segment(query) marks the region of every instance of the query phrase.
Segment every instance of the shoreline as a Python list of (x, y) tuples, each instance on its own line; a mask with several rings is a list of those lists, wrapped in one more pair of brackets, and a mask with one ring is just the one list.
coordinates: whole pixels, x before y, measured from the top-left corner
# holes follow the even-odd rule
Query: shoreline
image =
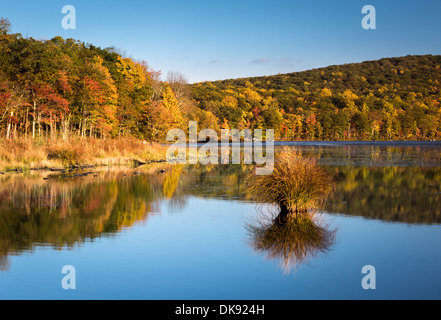
[(141, 166), (153, 164), (158, 163), (166, 163), (166, 160), (153, 160), (145, 162), (141, 162), (134, 159), (131, 163), (109, 164), (89, 165), (91, 164), (69, 166), (65, 167), (44, 167), (28, 168), (22, 169), (24, 168), (19, 168), (4, 170), (0, 170), (0, 174), (13, 173), (21, 173), (33, 171), (45, 172), (62, 173), (66, 173), (74, 171), (79, 171), (89, 169), (96, 169), (106, 167), (119, 167), (121, 166), (126, 167), (137, 168)]
[[(166, 150), (171, 146), (186, 146), (221, 145), (221, 142), (204, 142), (180, 144), (176, 143), (155, 143), (131, 138), (111, 139), (87, 139), (70, 139), (66, 141), (58, 140), (40, 141), (27, 139), (17, 140), (0, 139), (0, 174), (8, 172), (43, 171), (63, 171), (71, 169), (88, 169), (106, 166), (137, 166), (154, 163), (166, 163)], [(274, 147), (342, 147), (401, 147), (441, 148), (441, 141), (400, 141), (274, 141)], [(228, 146), (238, 145), (242, 146), (253, 145), (253, 142), (233, 142), (229, 141)], [(262, 145), (266, 146), (266, 141), (262, 141)]]
[[(432, 146), (435, 145), (439, 145), (441, 148), (441, 140), (433, 141), (422, 140), (420, 141), (401, 140), (385, 141), (366, 141), (368, 140), (358, 141), (353, 140), (351, 141), (329, 141), (325, 140), (321, 141), (315, 140), (308, 141), (274, 141), (274, 146), (315, 146), (313, 145), (322, 146), (339, 146), (356, 145), (360, 146), (367, 145), (390, 146), (399, 146), (428, 145)], [(174, 143), (163, 143), (160, 145), (167, 146), (191, 146), (198, 145), (196, 146), (209, 145), (220, 145), (223, 143), (220, 141), (213, 142), (205, 141), (198, 141), (197, 143), (191, 142), (190, 144), (187, 140), (186, 144)], [(231, 145), (252, 145), (255, 141), (245, 141), (235, 142), (229, 141), (228, 144)], [(266, 144), (266, 140), (262, 140), (262, 144)]]
[(156, 143), (148, 143), (144, 141), (131, 138), (111, 139), (102, 139), (86, 138), (82, 139), (76, 138), (72, 138), (64, 140), (58, 139), (40, 140), (26, 139), (14, 140), (0, 139), (0, 172), (11, 172), (44, 170), (51, 171), (68, 169), (89, 168), (93, 167), (122, 165), (137, 166), (160, 161), (165, 162), (167, 147), (161, 145)]

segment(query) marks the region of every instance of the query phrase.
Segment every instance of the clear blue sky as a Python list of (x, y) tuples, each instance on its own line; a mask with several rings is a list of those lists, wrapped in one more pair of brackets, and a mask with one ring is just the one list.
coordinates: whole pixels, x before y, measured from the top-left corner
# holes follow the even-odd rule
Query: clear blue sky
[[(126, 52), (128, 56), (140, 60), (146, 60), (152, 68), (163, 72), (176, 71), (183, 73), (192, 82), (293, 72), (331, 65), (413, 54), (441, 54), (441, 0), (334, 0), (285, 1), (281, 0), (264, 1), (260, 0), (221, 0), (171, 0), (167, 1), (115, 0), (0, 0), (0, 16), (7, 18), (12, 22), (14, 32), (38, 39), (50, 39), (57, 35), (67, 38), (72, 38), (103, 47), (115, 46)], [(364, 5), (374, 5), (377, 11), (377, 30), (364, 30), (361, 26), (362, 15), (361, 10)], [(62, 15), (61, 10), (64, 5), (74, 5), (77, 12), (77, 30), (64, 30), (61, 26)]]

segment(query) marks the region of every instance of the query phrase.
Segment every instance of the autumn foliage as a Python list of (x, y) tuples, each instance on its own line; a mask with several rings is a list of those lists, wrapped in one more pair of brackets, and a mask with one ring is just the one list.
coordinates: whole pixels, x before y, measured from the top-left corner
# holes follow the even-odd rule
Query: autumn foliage
[(335, 66), (294, 73), (260, 77), (198, 83), (192, 86), (193, 96), (200, 108), (214, 114), (219, 120), (220, 124), (227, 122), (231, 128), (237, 128), (243, 125), (251, 129), (258, 128), (270, 128), (275, 130), (276, 139), (281, 140), (441, 140), (441, 56), (426, 55), (384, 59), (360, 63)]
[(9, 34), (10, 25), (8, 20), (2, 18), (0, 26), (0, 128), (1, 136), (10, 139), (24, 138), (41, 139), (66, 139), (70, 137), (97, 138), (133, 137), (146, 140), (160, 140), (169, 129), (183, 126), (183, 111), (186, 106), (186, 96), (177, 97), (180, 91), (172, 89), (177, 83), (165, 83), (159, 80), (160, 73), (153, 70), (144, 62), (125, 57), (112, 48), (103, 49), (71, 39), (64, 40), (60, 37), (45, 41), (39, 41), (32, 38), (25, 38), (18, 34)]
[(201, 83), (189, 85), (184, 76), (178, 73), (170, 73), (165, 81), (160, 78), (161, 73), (150, 68), (147, 63), (126, 57), (114, 48), (101, 48), (75, 40), (58, 37), (42, 41), (10, 33), (10, 22), (0, 18), (0, 136), (9, 139), (27, 138), (38, 139), (66, 139), (70, 137), (107, 138), (133, 137), (144, 140), (164, 142), (167, 132), (173, 128), (188, 129), (188, 121), (197, 121), (200, 129), (210, 128), (219, 132), (223, 129), (274, 129), (277, 140), (432, 140), (441, 138), (441, 56), (412, 56), (336, 66), (289, 74)]

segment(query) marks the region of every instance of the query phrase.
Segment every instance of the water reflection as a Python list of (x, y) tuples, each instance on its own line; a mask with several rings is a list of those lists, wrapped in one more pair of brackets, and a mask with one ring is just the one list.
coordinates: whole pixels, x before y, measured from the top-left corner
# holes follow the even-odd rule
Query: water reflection
[(328, 202), (326, 211), (393, 222), (400, 222), (416, 224), (441, 224), (441, 168), (393, 167), (378, 168), (356, 167), (335, 167), (334, 172), (337, 183), (337, 192), (335, 197)]
[[(330, 169), (335, 178), (336, 184), (336, 191), (334, 196), (329, 199), (325, 208), (326, 212), (343, 214), (394, 222), (400, 222), (416, 224), (441, 224), (441, 167), (353, 167), (331, 166)], [(245, 177), (252, 168), (235, 164), (234, 166), (198, 166), (186, 167), (181, 178), (182, 183), (178, 193), (178, 197), (195, 196), (223, 200), (251, 201), (245, 185)]]
[[(94, 174), (81, 177), (43, 173), (30, 173), (26, 174), (10, 173), (0, 176), (0, 270), (8, 269), (8, 256), (33, 250), (37, 246), (49, 246), (60, 250), (103, 236), (108, 237), (139, 222), (147, 222), (150, 215), (158, 213), (162, 204), (166, 202), (169, 211), (181, 212), (190, 197), (196, 197), (217, 200), (212, 204), (222, 206), (222, 201), (252, 202), (246, 188), (245, 179), (253, 167), (245, 165), (194, 165), (190, 166), (176, 165), (158, 165), (132, 169), (115, 169), (93, 170)], [(316, 155), (322, 163), (329, 165), (336, 179), (336, 196), (329, 200), (324, 211), (389, 221), (416, 224), (441, 224), (441, 158), (435, 159), (436, 150), (425, 150), (393, 147), (389, 151), (383, 148), (373, 148), (374, 152), (369, 154), (364, 147), (358, 153), (353, 150), (348, 154), (341, 148), (323, 149), (317, 154), (317, 147), (306, 147), (299, 150), (305, 154)], [(320, 224), (310, 229), (302, 229), (301, 225), (291, 227), (276, 225), (271, 220), (263, 219), (251, 228), (255, 237), (254, 247), (290, 265), (298, 265), (330, 247), (332, 232)], [(380, 166), (344, 166), (346, 160), (360, 159), (359, 164), (367, 158), (379, 159)], [(386, 162), (380, 159), (392, 159), (391, 166), (382, 166)], [(439, 165), (417, 166), (418, 161)], [(404, 163), (412, 163), (412, 166), (400, 166)]]
[(277, 217), (275, 218), (268, 214), (261, 214), (257, 220), (249, 223), (246, 226), (250, 236), (250, 244), (255, 250), (266, 254), (267, 258), (277, 261), (286, 275), (298, 269), (301, 265), (310, 263), (322, 253), (325, 253), (331, 250), (335, 243), (336, 235), (336, 229), (331, 229), (322, 221), (315, 216), (305, 215), (300, 215), (297, 219), (282, 220)]
[(153, 168), (152, 171), (135, 176), (133, 170), (104, 171), (92, 176), (70, 179), (62, 175), (53, 175), (29, 174), (25, 176), (10, 174), (1, 180), (0, 195), (0, 268), (4, 270), (8, 267), (7, 255), (33, 250), (35, 246), (49, 246), (57, 249), (61, 249), (102, 236), (109, 236), (140, 221), (145, 221), (149, 214), (157, 212), (157, 201), (166, 194), (172, 196), (174, 185), (166, 186), (163, 181), (170, 175), (157, 174)]
[(280, 144), (290, 146), (299, 150), (306, 156), (310, 156), (318, 159), (319, 163), (323, 165), (336, 166), (375, 167), (441, 167), (441, 142), (341, 142), (289, 142)]

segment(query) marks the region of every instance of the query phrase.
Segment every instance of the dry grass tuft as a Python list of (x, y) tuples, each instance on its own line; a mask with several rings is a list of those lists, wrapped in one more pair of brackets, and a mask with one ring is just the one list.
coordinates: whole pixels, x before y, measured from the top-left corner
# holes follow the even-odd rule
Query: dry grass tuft
[(51, 144), (45, 148), (47, 152), (47, 160), (59, 160), (64, 165), (77, 165), (84, 164), (87, 160), (87, 151), (85, 147), (78, 143), (74, 143), (68, 144), (60, 141)]
[(315, 211), (322, 206), (335, 187), (332, 176), (322, 167), (318, 165), (314, 159), (304, 158), (296, 152), (286, 148), (281, 153), (277, 155), (273, 173), (265, 176), (251, 175), (248, 179), (249, 190), (252, 200), (262, 203), (277, 205), (281, 211), (281, 216), (290, 217), (297, 217), (297, 215)]

